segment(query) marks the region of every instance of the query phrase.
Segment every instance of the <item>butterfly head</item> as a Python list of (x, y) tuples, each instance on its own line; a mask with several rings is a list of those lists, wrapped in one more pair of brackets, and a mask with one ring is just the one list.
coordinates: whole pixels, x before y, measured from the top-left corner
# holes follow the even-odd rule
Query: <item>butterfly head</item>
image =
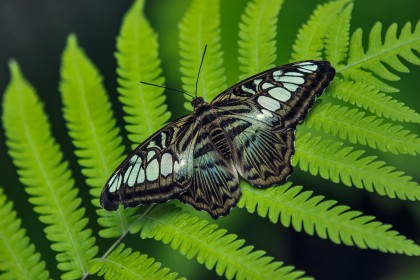
[(205, 104), (206, 104), (206, 103), (202, 97), (195, 97), (197, 98), (193, 98), (193, 101), (192, 99), (191, 104), (193, 107), (195, 109)]

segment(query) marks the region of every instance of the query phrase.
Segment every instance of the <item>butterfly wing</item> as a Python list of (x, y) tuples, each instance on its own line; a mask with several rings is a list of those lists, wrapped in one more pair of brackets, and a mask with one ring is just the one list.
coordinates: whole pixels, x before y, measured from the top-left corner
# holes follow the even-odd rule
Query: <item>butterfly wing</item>
[(335, 69), (326, 61), (303, 61), (276, 67), (258, 74), (243, 81), (226, 90), (216, 97), (212, 102), (213, 105), (222, 109), (226, 107), (238, 106), (244, 102), (275, 113), (281, 118), (282, 125), (284, 129), (293, 128), (304, 119), (315, 100), (324, 90), (332, 80), (335, 74)]
[(194, 160), (193, 167), (194, 165), (193, 177), (190, 188), (185, 192), (180, 195), (179, 199), (184, 202), (191, 205), (197, 209), (207, 211), (214, 219), (228, 214), (231, 208), (236, 205), (241, 195), (239, 184), (238, 175), (234, 165), (231, 159), (225, 159), (217, 152), (213, 142), (209, 138), (209, 133), (204, 129), (199, 132), (194, 148), (193, 156)]
[(100, 201), (103, 208), (107, 210), (116, 210), (121, 203), (126, 207), (132, 207), (142, 204), (147, 204), (164, 202), (177, 196), (184, 191), (191, 185), (193, 165), (193, 146), (189, 144), (196, 142), (193, 138), (197, 135), (196, 131), (198, 128), (194, 120), (194, 116), (189, 115), (169, 124), (154, 134), (149, 138), (129, 155), (114, 172), (106, 184), (101, 194)]
[(291, 159), (294, 153), (294, 131), (298, 123), (304, 119), (315, 100), (323, 91), (333, 79), (335, 71), (328, 62), (320, 61), (304, 61), (274, 68), (247, 79), (222, 93), (214, 99), (212, 103), (220, 116), (222, 128), (226, 131), (231, 142), (232, 153), (235, 166), (241, 176), (255, 186), (264, 187), (269, 187), (276, 184), (281, 184), (292, 173)]

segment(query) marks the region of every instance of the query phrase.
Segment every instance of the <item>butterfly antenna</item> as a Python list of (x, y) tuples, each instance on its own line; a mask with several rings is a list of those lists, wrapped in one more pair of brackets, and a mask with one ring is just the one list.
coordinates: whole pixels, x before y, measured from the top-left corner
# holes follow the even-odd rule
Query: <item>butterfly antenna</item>
[(195, 90), (195, 98), (197, 98), (197, 90), (199, 77), (200, 73), (203, 63), (206, 52), (207, 44), (205, 46), (201, 60), (200, 65), (197, 76)]
[(139, 82), (142, 84), (158, 87), (170, 90), (177, 92), (179, 92), (187, 95), (193, 98), (195, 97), (190, 94), (184, 91), (168, 87), (155, 84), (145, 82), (141, 81)]

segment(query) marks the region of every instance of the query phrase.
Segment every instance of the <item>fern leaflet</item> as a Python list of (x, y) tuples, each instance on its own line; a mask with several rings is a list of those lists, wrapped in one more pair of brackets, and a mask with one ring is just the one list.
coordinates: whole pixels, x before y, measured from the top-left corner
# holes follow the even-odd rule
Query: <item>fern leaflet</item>
[[(63, 53), (61, 75), (60, 89), (63, 101), (63, 112), (70, 135), (76, 148), (75, 154), (79, 159), (79, 163), (82, 168), (82, 172), (86, 177), (86, 182), (91, 188), (91, 193), (93, 197), (92, 204), (99, 208), (99, 195), (108, 176), (122, 159), (123, 146), (121, 144), (122, 140), (111, 110), (111, 106), (102, 84), (102, 79), (98, 71), (79, 47), (75, 36), (71, 35), (68, 39), (67, 45)], [(127, 229), (129, 221), (136, 212), (133, 208), (125, 212), (121, 209), (115, 212), (106, 211), (100, 208), (97, 212), (100, 217), (98, 222), (106, 229), (100, 230), (100, 235), (104, 237), (119, 236)]]
[(177, 273), (171, 272), (168, 268), (162, 267), (159, 262), (155, 262), (153, 258), (151, 258), (144, 254), (140, 254), (139, 252), (134, 252), (129, 248), (124, 249), (124, 243), (115, 248), (109, 256), (103, 259), (95, 259), (92, 263), (90, 269), (90, 273), (105, 277), (105, 279), (152, 279), (161, 280), (184, 279), (186, 278), (178, 278)]
[(329, 91), (333, 97), (350, 103), (368, 110), (378, 116), (400, 121), (420, 123), (420, 114), (409, 108), (404, 104), (378, 91), (375, 87), (358, 82), (349, 81), (335, 78), (334, 82), (330, 86)]
[(347, 147), (342, 148), (342, 143), (333, 143), (328, 140), (321, 140), (320, 137), (312, 137), (311, 134), (306, 134), (297, 138), (296, 145), (296, 154), (293, 160), (293, 165), (298, 165), (303, 171), (308, 171), (313, 175), (319, 175), (336, 183), (341, 182), (347, 186), (355, 186), (358, 188), (363, 188), (371, 192), (375, 191), (378, 194), (392, 198), (398, 197), (399, 199), (420, 200), (420, 187), (410, 176), (406, 176), (403, 172), (395, 171), (395, 167), (387, 166), (381, 161), (375, 161), (376, 157), (374, 156), (361, 157), (364, 151), (353, 151), (353, 148)]
[(26, 234), (26, 230), (21, 227), (21, 222), (13, 208), (12, 202), (7, 202), (7, 199), (3, 192), (3, 190), (0, 186), (0, 279), (49, 279), (49, 273), (45, 269), (45, 262), (41, 258), (41, 254), (35, 251), (35, 247), (30, 241)]
[[(198, 95), (202, 97), (207, 101), (211, 101), (214, 97), (226, 88), (225, 81), (226, 83), (225, 71), (223, 65), (223, 52), (221, 47), (220, 22), (220, 0), (193, 0), (179, 27), (180, 45), (180, 59), (183, 86), (184, 90), (192, 94), (195, 90), (197, 74), (205, 45), (209, 45), (200, 75), (198, 83)], [(185, 108), (191, 111), (192, 107), (189, 100), (185, 104)]]
[(319, 105), (313, 113), (309, 115), (305, 122), (308, 127), (314, 126), (318, 130), (322, 128), (324, 131), (333, 135), (339, 135), (340, 138), (349, 140), (352, 143), (358, 143), (364, 145), (368, 145), (372, 148), (387, 152), (409, 154), (415, 155), (420, 153), (420, 140), (415, 134), (411, 134), (408, 130), (402, 130), (402, 126), (396, 126), (389, 123), (383, 123), (383, 119), (378, 118), (374, 116), (365, 116), (365, 113), (355, 109), (350, 109), (343, 106), (333, 105), (329, 103)]
[[(413, 64), (420, 65), (420, 58), (412, 51), (420, 52), (420, 20), (413, 31), (410, 23), (405, 24), (399, 37), (397, 35), (397, 24), (392, 24), (386, 32), (385, 38), (383, 43), (381, 37), (382, 25), (379, 23), (375, 24), (370, 33), (369, 38), (369, 46), (365, 54), (362, 44), (362, 30), (359, 29), (354, 32), (350, 42), (348, 64), (337, 68), (337, 72), (347, 77), (356, 79), (366, 72), (360, 68), (367, 70), (384, 79), (391, 81), (399, 80), (399, 77), (392, 73), (388, 68), (384, 66), (384, 62), (390, 68), (399, 72), (409, 72), (408, 68), (403, 64), (398, 56), (403, 58)], [(379, 90), (391, 92), (396, 90), (380, 87)], [(377, 80), (374, 76), (370, 75), (368, 79)]]
[(170, 204), (166, 204), (156, 208), (146, 215), (144, 220), (140, 221), (137, 227), (133, 227), (132, 232), (136, 232), (142, 230), (140, 234), (142, 238), (153, 238), (161, 241), (166, 244), (170, 244), (172, 248), (178, 250), (189, 259), (196, 257), (198, 262), (204, 264), (207, 269), (215, 269), (216, 273), (220, 276), (224, 274), (227, 279), (309, 279), (302, 276), (303, 272), (299, 271), (295, 271), (293, 267), (285, 266), (280, 262), (275, 262), (272, 257), (266, 256), (264, 251), (253, 251), (253, 246), (243, 246), (245, 241), (237, 238), (235, 234), (227, 234), (227, 230), (218, 228), (217, 224), (210, 224), (206, 221), (182, 211)]
[(170, 115), (165, 104), (165, 96), (162, 88), (139, 84), (140, 81), (157, 84), (159, 85), (164, 83), (158, 52), (158, 47), (157, 34), (150, 26), (143, 13), (144, 5), (144, 0), (136, 0), (124, 17), (123, 23), (117, 41), (117, 51), (116, 55), (118, 66), (117, 70), (120, 100), (126, 115), (124, 119), (127, 124), (125, 129), (129, 132), (128, 137), (133, 144), (133, 149), (150, 135), (163, 126), (169, 120)]
[(276, 28), (278, 15), (284, 0), (279, 0), (257, 1), (253, 0), (248, 2), (245, 12), (243, 13), (239, 27), (239, 59), (240, 65), (239, 67), (242, 73), (240, 80), (251, 76), (264, 70), (274, 67), (274, 62), (276, 58)]
[(3, 120), (6, 134), (9, 153), (18, 169), (19, 178), (25, 186), (25, 191), (31, 196), (30, 201), (34, 206), (34, 210), (40, 215), (40, 221), (47, 225), (45, 229), (46, 237), (53, 242), (51, 246), (53, 250), (59, 252), (56, 257), (59, 270), (67, 271), (61, 276), (65, 279), (81, 277), (87, 273), (87, 264), (96, 254), (98, 249), (95, 245), (95, 238), (91, 236), (91, 230), (86, 227), (88, 220), (84, 215), (86, 210), (81, 205), (81, 200), (78, 196), (67, 162), (63, 160), (63, 156), (59, 146), (51, 135), (50, 126), (42, 105), (31, 85), (24, 79), (16, 62), (10, 62), (11, 81), (6, 90), (3, 103), (4, 109)]
[(307, 234), (312, 235), (317, 234), (320, 238), (329, 239), (335, 243), (340, 244), (342, 243), (349, 246), (356, 245), (360, 248), (369, 248), (379, 250), (383, 252), (402, 253), (409, 255), (420, 255), (420, 247), (397, 232), (390, 230), (391, 225), (386, 225), (374, 220), (373, 216), (362, 216), (362, 212), (350, 210), (349, 206), (336, 205), (336, 201), (324, 200), (324, 196), (312, 196), (312, 191), (302, 191), (302, 186), (294, 186), (290, 183), (273, 188), (266, 189), (260, 189), (252, 187), (246, 183), (242, 183), (241, 187), (243, 194), (242, 198), (238, 206), (245, 208), (251, 213), (257, 212), (262, 217), (267, 217), (274, 223), (280, 222), (286, 227), (292, 226), (295, 230), (300, 231), (304, 230)]

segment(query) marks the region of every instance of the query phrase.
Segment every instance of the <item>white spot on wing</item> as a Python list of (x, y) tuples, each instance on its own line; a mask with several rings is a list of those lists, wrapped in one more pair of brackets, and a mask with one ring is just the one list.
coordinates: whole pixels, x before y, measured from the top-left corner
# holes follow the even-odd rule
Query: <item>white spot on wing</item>
[(314, 63), (309, 61), (305, 61), (307, 62), (301, 62), (295, 64), (297, 65), (314, 65)]
[(261, 113), (257, 114), (256, 117), (259, 120), (264, 120), (264, 119), (273, 117), (273, 116), (270, 111), (263, 109), (262, 108)]
[(148, 152), (147, 157), (147, 162), (149, 162), (156, 153), (156, 152), (152, 150)]
[(123, 176), (115, 174), (117, 175), (114, 175), (114, 177), (117, 176), (113, 181), (109, 189), (110, 192), (114, 192), (118, 190), (120, 186), (121, 182), (121, 177)]
[(116, 190), (116, 183), (114, 186), (116, 176), (118, 175), (116, 174), (115, 173), (109, 181), (108, 185), (110, 186), (109, 188), (109, 192), (115, 192)]
[(155, 159), (150, 162), (150, 164), (149, 162), (146, 168), (146, 177), (148, 181), (153, 181), (157, 179), (159, 174), (159, 165), (157, 159)]
[(168, 153), (164, 153), (162, 156), (161, 161), (161, 175), (165, 177), (172, 173), (173, 167), (172, 155)]
[(314, 64), (310, 65), (301, 66), (300, 69), (305, 69), (311, 72), (313, 72), (317, 70), (318, 66)]
[(291, 93), (285, 89), (281, 87), (277, 87), (268, 91), (269, 94), (274, 98), (280, 101), (282, 101), (284, 102), (290, 99), (291, 95)]
[(132, 168), (133, 170), (133, 165), (130, 165), (126, 171), (124, 175), (124, 181), (123, 179), (124, 183), (128, 184), (126, 183), (128, 183), (128, 179), (130, 178), (128, 178), (131, 174)]
[(258, 86), (262, 81), (262, 79), (256, 79), (252, 81), (254, 82), (252, 83), (254, 83), (256, 88), (258, 88)]
[(300, 77), (288, 76), (283, 76), (279, 78), (279, 81), (282, 82), (287, 82), (297, 84), (303, 84), (305, 80), (304, 79)]
[(304, 76), (304, 74), (297, 72), (287, 72), (283, 75), (292, 76), (296, 76), (300, 77)]
[(129, 161), (131, 164), (135, 164), (133, 163), (137, 161), (136, 160), (138, 159), (138, 156), (137, 155), (133, 155), (130, 159)]
[(274, 85), (270, 83), (263, 83), (262, 85), (262, 89), (264, 89), (264, 90), (269, 88), (274, 87)]
[(242, 91), (252, 94), (255, 94), (255, 90), (254, 92), (253, 90), (249, 88), (244, 85), (242, 85), (241, 88)]
[(258, 96), (257, 102), (263, 107), (271, 111), (275, 111), (281, 108), (280, 103), (276, 100), (266, 96), (260, 96), (259, 98)]
[(145, 178), (145, 172), (143, 168), (144, 167), (141, 167), (137, 178), (137, 184), (142, 184), (144, 182)]
[(148, 144), (147, 149), (149, 149), (155, 147), (157, 147), (158, 149), (158, 147), (155, 142), (156, 141), (152, 141)]
[(288, 83), (283, 83), (283, 86), (288, 90), (292, 92), (296, 92), (296, 91), (298, 87), (297, 85)]
[(128, 179), (128, 183), (129, 187), (135, 186), (134, 185), (138, 176), (139, 171), (141, 164), (141, 159), (138, 159), (134, 166), (132, 171)]

